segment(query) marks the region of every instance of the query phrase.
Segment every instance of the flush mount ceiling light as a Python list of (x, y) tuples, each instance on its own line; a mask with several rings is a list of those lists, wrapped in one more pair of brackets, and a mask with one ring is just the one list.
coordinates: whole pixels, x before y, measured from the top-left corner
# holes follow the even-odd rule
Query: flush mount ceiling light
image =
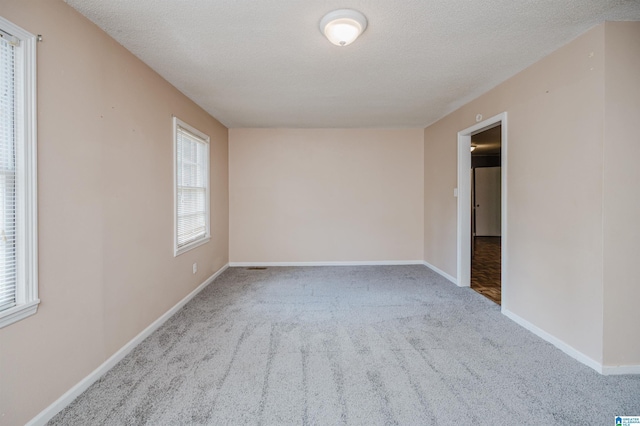
[(320, 30), (332, 44), (339, 46), (345, 46), (350, 44), (357, 39), (360, 34), (365, 31), (367, 24), (366, 17), (361, 13), (357, 11), (349, 9), (341, 9), (330, 12), (323, 17), (320, 22)]
[(471, 153), (472, 152), (476, 149), (476, 146), (471, 146), (470, 149)]

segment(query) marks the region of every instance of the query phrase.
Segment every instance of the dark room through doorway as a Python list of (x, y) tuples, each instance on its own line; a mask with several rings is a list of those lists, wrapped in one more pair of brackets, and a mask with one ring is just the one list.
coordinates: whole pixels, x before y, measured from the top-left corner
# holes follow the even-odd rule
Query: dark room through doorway
[(498, 304), (501, 304), (501, 214), (502, 210), (501, 201), (501, 125), (492, 128), (471, 136), (471, 275), (470, 284), (472, 289)]

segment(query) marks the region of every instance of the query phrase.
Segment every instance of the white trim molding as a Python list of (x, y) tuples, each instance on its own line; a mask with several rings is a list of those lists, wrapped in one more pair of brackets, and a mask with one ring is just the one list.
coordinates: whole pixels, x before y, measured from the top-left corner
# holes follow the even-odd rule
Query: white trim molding
[(405, 265), (422, 265), (427, 267), (445, 278), (455, 284), (457, 284), (457, 279), (438, 268), (423, 260), (395, 260), (393, 261), (318, 261), (296, 262), (230, 262), (229, 267), (289, 267), (312, 266), (382, 266)]
[(596, 361), (559, 339), (512, 312), (504, 308), (500, 309), (503, 314), (521, 326), (525, 328), (544, 340), (550, 343), (568, 355), (580, 362), (593, 369), (599, 373), (604, 375), (602, 364)]
[(13, 37), (12, 44), (16, 45), (14, 74), (16, 81), (15, 137), (15, 160), (16, 196), (15, 219), (16, 231), (15, 248), (16, 282), (15, 305), (0, 312), (0, 329), (36, 313), (40, 301), (38, 297), (38, 281), (37, 166), (37, 106), (36, 51), (37, 37), (0, 16), (0, 29)]
[(586, 355), (559, 339), (529, 322), (516, 314), (503, 307), (500, 312), (521, 326), (525, 328), (544, 340), (552, 344), (566, 354), (603, 375), (636, 375), (640, 374), (640, 365), (626, 365), (614, 366), (604, 365)]
[(160, 327), (199, 293), (211, 283), (229, 267), (227, 263), (176, 304), (121, 348), (87, 376), (70, 389), (26, 424), (28, 426), (39, 426), (44, 425), (111, 369), (145, 339)]
[(421, 265), (425, 262), (421, 260), (395, 260), (391, 261), (315, 261), (293, 262), (230, 262), (229, 267), (284, 267), (313, 266), (379, 266), (390, 265)]
[(602, 375), (640, 375), (640, 365), (630, 365), (610, 366), (606, 365), (602, 367)]
[(20, 304), (11, 308), (2, 311), (0, 318), (0, 328), (2, 328), (16, 322), (35, 314), (37, 311), (40, 300), (36, 299), (30, 301), (26, 303)]
[(457, 280), (456, 278), (440, 269), (429, 263), (423, 260), (422, 264), (437, 273), (445, 278), (454, 284), (458, 285)]
[[(204, 133), (175, 116), (172, 116), (173, 132), (173, 157), (174, 170), (173, 174), (174, 184), (174, 257), (200, 246), (209, 242), (211, 238), (210, 223), (210, 189), (211, 185), (210, 178), (210, 169), (211, 165), (210, 152), (210, 137)], [(178, 172), (182, 164), (178, 154), (180, 133), (184, 138), (187, 134), (194, 141), (203, 144), (205, 161), (204, 170), (200, 171), (204, 174), (203, 178), (205, 185), (205, 234), (192, 241), (183, 245), (179, 245), (179, 237), (178, 233), (179, 219), (179, 208), (178, 192), (180, 184), (178, 180), (179, 173)]]
[(457, 229), (457, 285), (463, 287), (470, 287), (471, 265), (471, 231), (470, 227), (471, 221), (471, 136), (481, 132), (501, 125), (501, 235), (502, 239), (501, 248), (502, 303), (508, 305), (507, 248), (508, 240), (507, 235), (508, 231), (507, 220), (507, 159), (508, 136), (507, 127), (507, 112), (503, 112), (459, 132), (457, 138), (458, 147)]

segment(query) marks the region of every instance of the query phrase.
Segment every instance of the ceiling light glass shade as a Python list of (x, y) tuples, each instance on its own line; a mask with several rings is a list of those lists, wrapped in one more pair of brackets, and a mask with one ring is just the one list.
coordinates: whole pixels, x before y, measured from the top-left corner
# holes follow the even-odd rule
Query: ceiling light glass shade
[(367, 28), (367, 21), (364, 15), (357, 11), (349, 9), (342, 9), (333, 11), (324, 16), (320, 22), (320, 30), (332, 44), (339, 46), (345, 46), (350, 44), (357, 39), (360, 34)]
[(470, 149), (471, 153), (472, 152), (476, 149), (476, 146), (471, 146)]

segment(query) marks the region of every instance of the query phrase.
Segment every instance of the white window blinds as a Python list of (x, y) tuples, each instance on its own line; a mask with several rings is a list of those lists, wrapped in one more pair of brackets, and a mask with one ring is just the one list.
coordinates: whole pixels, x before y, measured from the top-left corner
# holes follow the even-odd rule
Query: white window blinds
[(36, 37), (0, 16), (0, 329), (36, 313), (39, 302), (38, 296), (37, 243), (37, 171), (36, 78)]
[(209, 238), (208, 195), (208, 156), (208, 139), (205, 135), (201, 136), (187, 128), (177, 120), (176, 125), (176, 245), (176, 252), (190, 245)]
[(3, 33), (0, 39), (0, 311), (13, 307), (16, 303), (16, 186), (16, 80), (15, 43)]

